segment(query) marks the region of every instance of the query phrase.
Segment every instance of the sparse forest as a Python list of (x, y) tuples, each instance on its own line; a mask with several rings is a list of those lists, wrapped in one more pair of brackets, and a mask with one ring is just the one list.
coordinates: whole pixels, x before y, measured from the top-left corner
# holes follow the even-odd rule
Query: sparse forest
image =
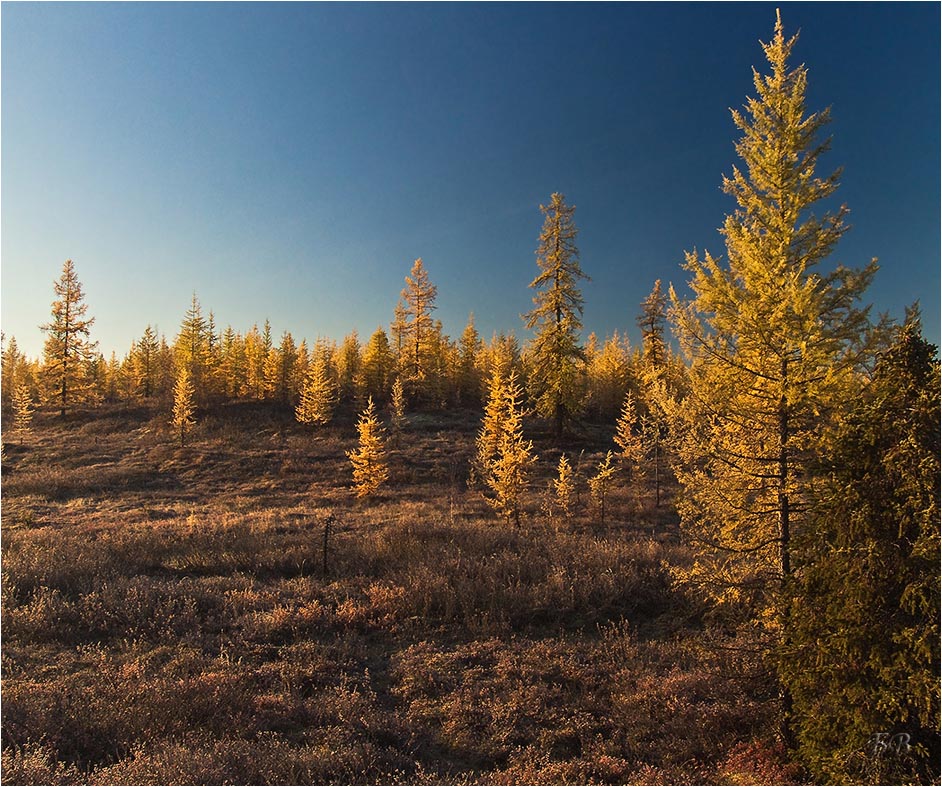
[(67, 260), (56, 283), (42, 358), (27, 358), (10, 336), (2, 350), (2, 768), (5, 783), (90, 784), (940, 783), (940, 369), (937, 349), (924, 339), (916, 306), (901, 323), (871, 314), (865, 300), (877, 263), (853, 270), (829, 262), (846, 228), (846, 208), (831, 209), (840, 174), (820, 171), (829, 113), (806, 108), (807, 69), (790, 61), (794, 42), (778, 19), (743, 112), (733, 112), (738, 160), (721, 184), (737, 205), (722, 225), (723, 255), (690, 251), (678, 275), (690, 279), (690, 299), (655, 280), (644, 303), (625, 305), (642, 332), (638, 347), (619, 334), (583, 336), (583, 279), (576, 208), (557, 192), (533, 219), (536, 250), (530, 293), (521, 282), (522, 325), (480, 337), (472, 314), (457, 340), (436, 320), (435, 260), (403, 266), (404, 288), (390, 294), (390, 324), (340, 338), (273, 336), (268, 320), (244, 333), (220, 326), (194, 293), (173, 338), (146, 324), (123, 355), (104, 357), (93, 340), (95, 293), (83, 291), (80, 266)]

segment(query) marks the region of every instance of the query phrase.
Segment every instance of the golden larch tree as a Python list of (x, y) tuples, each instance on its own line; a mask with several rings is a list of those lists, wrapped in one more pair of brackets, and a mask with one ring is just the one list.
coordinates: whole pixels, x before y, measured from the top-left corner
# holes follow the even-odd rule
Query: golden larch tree
[(524, 380), (524, 371), (519, 343), (514, 334), (497, 333), (493, 335), (488, 345), (482, 349), (480, 363), (484, 377), (488, 380), (496, 369), (506, 378), (513, 372), (517, 374), (518, 379)]
[(366, 408), (360, 415), (357, 426), (359, 440), (357, 449), (346, 453), (353, 466), (353, 478), (357, 497), (363, 497), (373, 494), (389, 478), (386, 447), (385, 431), (378, 418), (373, 401), (370, 397)]
[(472, 312), (460, 338), (458, 350), (456, 376), (456, 400), (460, 406), (476, 406), (480, 404), (481, 394), (481, 375), (479, 365), (479, 360), (483, 345), (475, 326)]
[(685, 489), (680, 505), (683, 527), (698, 553), (690, 577), (716, 598), (734, 602), (738, 610), (774, 610), (777, 591), (791, 572), (792, 532), (805, 513), (815, 437), (833, 412), (843, 406), (855, 384), (854, 370), (872, 356), (866, 340), (873, 335), (866, 311), (855, 306), (876, 271), (875, 261), (859, 272), (836, 264), (829, 273), (818, 269), (845, 232), (846, 207), (815, 217), (811, 208), (835, 195), (839, 173), (816, 176), (817, 165), (830, 144), (818, 136), (829, 118), (828, 111), (805, 114), (806, 68), (789, 68), (788, 60), (798, 36), (786, 39), (779, 16), (771, 43), (762, 45), (771, 70), (766, 76), (754, 70), (755, 98), (748, 99), (744, 112), (732, 111), (733, 122), (743, 135), (735, 147), (746, 168), (724, 178), (723, 189), (739, 203), (721, 230), (728, 251), (725, 263), (709, 254), (689, 253), (685, 259), (694, 299), (683, 303), (671, 290), (671, 316), (689, 366), (688, 394), (672, 407), (677, 476)]
[(528, 349), (530, 393), (539, 413), (554, 420), (556, 436), (561, 436), (566, 419), (578, 410), (580, 404), (579, 387), (585, 359), (578, 335), (582, 327), (583, 298), (578, 285), (579, 279), (588, 279), (581, 269), (576, 241), (577, 230), (573, 218), (575, 206), (567, 206), (563, 194), (554, 193), (548, 206), (539, 206), (545, 218), (536, 253), (539, 273), (529, 286), (538, 292), (533, 298), (534, 308), (525, 316), (527, 328), (537, 332)]
[[(493, 414), (493, 423), (488, 424), (486, 412), (485, 423), (479, 436), (478, 453), (479, 458), (490, 454), (483, 469), (485, 483), (490, 492), (488, 502), (501, 516), (519, 526), (523, 494), (527, 487), (529, 467), (536, 461), (531, 442), (523, 438), (523, 392), (513, 373), (505, 383), (498, 375), (492, 383), (487, 409)], [(490, 446), (496, 436), (496, 445)]]
[(552, 482), (555, 495), (555, 502), (558, 509), (563, 515), (567, 523), (571, 523), (575, 512), (576, 496), (576, 478), (572, 467), (565, 454), (560, 456), (557, 468), (557, 476)]
[(194, 291), (191, 301), (191, 305), (185, 314), (173, 347), (174, 363), (178, 376), (180, 368), (185, 367), (189, 381), (193, 388), (195, 398), (201, 402), (205, 400), (209, 375), (209, 359), (210, 347), (208, 322), (203, 316), (201, 304)]
[(364, 349), (357, 388), (358, 394), (367, 398), (371, 397), (380, 404), (387, 402), (394, 373), (395, 358), (390, 346), (388, 337), (383, 327), (378, 327), (371, 336)]
[(254, 324), (244, 338), (245, 375), (242, 390), (243, 394), (251, 398), (261, 400), (265, 399), (265, 364), (272, 347), (267, 320), (265, 331), (259, 331), (258, 326)]
[(395, 356), (396, 370), (400, 376), (407, 374), (409, 367), (409, 361), (407, 341), (408, 327), (408, 322), (405, 303), (404, 305), (401, 296), (394, 309), (394, 315), (390, 327), (391, 346)]
[(413, 264), (410, 276), (405, 277), (406, 286), (400, 294), (404, 305), (401, 317), (404, 321), (404, 335), (401, 339), (404, 343), (400, 360), (400, 372), (416, 392), (430, 385), (434, 377), (433, 360), (434, 362), (433, 343), (436, 326), (430, 314), (436, 307), (437, 287), (431, 283), (422, 259), (418, 257)]
[(13, 409), (13, 396), (15, 388), (20, 381), (26, 379), (30, 365), (25, 356), (19, 349), (15, 337), (11, 337), (2, 354), (2, 370), (0, 370), (0, 380), (2, 380), (2, 405), (4, 413)]
[(620, 407), (628, 390), (631, 376), (628, 341), (615, 332), (600, 348), (588, 355), (586, 368), (587, 376), (587, 408), (590, 414), (602, 421), (610, 421), (617, 418)]
[(130, 356), (130, 367), (131, 383), (136, 393), (146, 399), (150, 399), (158, 392), (159, 368), (158, 362), (159, 344), (158, 336), (155, 329), (151, 325), (147, 325), (141, 339), (134, 344)]
[(5, 413), (12, 405), (12, 396), (17, 368), (23, 357), (19, 350), (15, 337), (6, 342), (5, 335), (0, 334), (0, 340), (5, 344), (2, 354), (2, 365), (0, 365), (0, 384), (2, 384), (2, 408)]
[(606, 456), (598, 463), (596, 474), (588, 479), (589, 488), (593, 504), (600, 524), (604, 524), (606, 512), (606, 502), (612, 479), (616, 471), (616, 467), (613, 462), (613, 451), (607, 451)]
[(181, 365), (178, 370), (174, 390), (174, 400), (171, 424), (179, 434), (181, 448), (185, 443), (186, 434), (195, 425), (194, 410), (194, 390), (187, 365)]
[(338, 395), (341, 401), (352, 401), (356, 394), (356, 382), (361, 370), (362, 360), (362, 350), (357, 331), (354, 330), (344, 338), (339, 348), (337, 361)]
[(292, 335), (286, 330), (282, 335), (279, 345), (270, 349), (266, 358), (264, 369), (265, 375), (265, 391), (267, 397), (283, 404), (290, 404), (294, 395), (293, 383), (294, 377), (294, 369), (297, 362), (297, 350)]
[(668, 299), (668, 295), (662, 291), (661, 279), (655, 281), (651, 293), (641, 302), (641, 313), (636, 320), (642, 334), (642, 355), (643, 365), (646, 371), (652, 371), (660, 369), (667, 363), (667, 345), (664, 337)]
[(64, 417), (68, 406), (83, 396), (90, 388), (89, 365), (95, 356), (96, 344), (89, 341), (90, 328), (95, 318), (84, 318), (87, 311), (82, 286), (78, 279), (73, 262), (69, 259), (65, 261), (60, 279), (53, 284), (56, 298), (52, 306), (52, 320), (41, 327), (47, 334), (44, 346), (42, 371), (41, 375), (48, 398), (59, 403), (60, 415)]
[(14, 431), (22, 435), (27, 434), (30, 429), (33, 413), (33, 402), (27, 381), (19, 379), (14, 382), (12, 397), (12, 401), (14, 421)]
[(635, 479), (639, 474), (640, 466), (645, 454), (645, 447), (642, 435), (641, 424), (633, 395), (629, 391), (625, 396), (621, 411), (616, 424), (616, 430), (614, 441), (619, 450), (618, 455), (630, 479)]
[(221, 338), (220, 347), (219, 386), (224, 398), (233, 398), (240, 395), (244, 381), (246, 365), (243, 338), (228, 325)]
[(481, 425), (476, 442), (476, 453), (472, 468), (472, 485), (478, 481), (485, 481), (487, 474), (487, 469), (497, 454), (504, 427), (505, 411), (506, 378), (500, 367), (495, 367), (491, 374), (488, 384), (488, 394)]
[(324, 343), (318, 343), (314, 355), (314, 359), (308, 374), (296, 411), (296, 418), (301, 423), (316, 425), (325, 425), (331, 420), (337, 400), (337, 387), (330, 364), (330, 349)]
[(392, 386), (390, 404), (391, 420), (391, 424), (397, 445), (406, 422), (406, 401), (404, 389), (401, 378), (397, 376)]

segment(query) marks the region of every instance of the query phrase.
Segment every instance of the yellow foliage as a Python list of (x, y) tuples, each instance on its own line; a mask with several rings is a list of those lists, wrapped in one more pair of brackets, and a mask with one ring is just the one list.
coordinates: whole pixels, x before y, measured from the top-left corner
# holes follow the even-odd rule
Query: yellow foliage
[(567, 521), (571, 521), (574, 513), (576, 490), (573, 470), (565, 455), (561, 455), (559, 461), (557, 469), (557, 477), (552, 481), (557, 505)]
[(337, 389), (329, 364), (329, 349), (325, 346), (320, 346), (317, 350), (313, 364), (308, 373), (299, 403), (296, 409), (296, 417), (299, 422), (316, 425), (325, 425), (331, 420), (337, 399)]
[(396, 377), (392, 387), (391, 396), (391, 405), (392, 425), (394, 433), (398, 436), (400, 434), (405, 423), (406, 402), (405, 397), (404, 388), (400, 377)]
[(528, 466), (537, 460), (532, 451), (532, 442), (524, 439), (522, 431), (523, 410), (521, 401), (522, 392), (513, 373), (505, 384), (497, 371), (492, 378), (490, 394), (483, 427), (478, 442), (478, 457), (482, 464), (484, 480), (492, 495), (488, 501), (496, 511), (508, 521), (512, 520), (519, 526), (520, 520), (521, 497), (528, 482)]
[(545, 218), (537, 251), (537, 264), (540, 272), (530, 286), (538, 291), (533, 300), (534, 308), (525, 316), (527, 328), (536, 330), (536, 334), (528, 350), (531, 368), (529, 380), (530, 389), (538, 411), (546, 417), (554, 419), (557, 436), (561, 436), (565, 420), (579, 409), (580, 376), (584, 369), (584, 353), (579, 345), (583, 300), (577, 281), (590, 278), (581, 271), (578, 250), (575, 243), (577, 232), (573, 218), (575, 206), (566, 206), (564, 195), (554, 192), (549, 206), (540, 206)]
[(620, 449), (619, 455), (628, 471), (630, 477), (636, 475), (639, 464), (643, 458), (645, 452), (645, 448), (641, 434), (635, 431), (639, 421), (634, 399), (630, 391), (625, 397), (619, 418), (616, 423), (616, 433), (613, 440)]
[(370, 397), (366, 408), (360, 416), (357, 425), (359, 444), (356, 450), (348, 452), (347, 455), (353, 466), (353, 476), (357, 497), (364, 497), (374, 493), (380, 486), (388, 480), (388, 471), (386, 450), (385, 431), (377, 417), (375, 405)]
[(785, 39), (779, 20), (772, 43), (763, 46), (772, 71), (767, 77), (755, 72), (756, 97), (748, 100), (745, 113), (733, 112), (733, 121), (743, 134), (735, 148), (746, 166), (724, 179), (724, 188), (740, 205), (725, 221), (726, 263), (709, 254), (688, 253), (685, 267), (691, 274), (692, 302), (682, 303), (671, 290), (672, 314), (681, 348), (689, 360), (689, 393), (671, 409), (677, 475), (686, 492), (681, 503), (682, 523), (700, 552), (693, 576), (715, 596), (742, 602), (745, 594), (760, 607), (790, 571), (790, 538), (809, 493), (808, 474), (815, 442), (829, 414), (840, 408), (853, 389), (855, 368), (869, 357), (868, 337), (873, 335), (866, 311), (854, 307), (876, 270), (874, 263), (859, 273), (839, 267), (830, 274), (815, 273), (815, 266), (830, 255), (845, 230), (846, 207), (816, 218), (812, 206), (835, 193), (838, 173), (822, 178), (814, 175), (818, 158), (829, 145), (814, 139), (828, 120), (828, 111), (805, 115), (806, 68), (788, 69), (786, 63), (796, 39)]
[(175, 429), (179, 431), (181, 446), (184, 444), (187, 431), (195, 425), (193, 399), (194, 392), (187, 366), (181, 365), (177, 377), (174, 389), (174, 403), (171, 424)]
[(608, 451), (604, 459), (599, 463), (596, 475), (588, 479), (592, 500), (598, 515), (599, 523), (605, 523), (605, 503), (610, 483), (616, 469), (613, 463), (613, 453)]
[(33, 413), (32, 400), (28, 385), (24, 381), (20, 380), (15, 383), (13, 391), (12, 398), (14, 417), (14, 430), (24, 434), (29, 431)]

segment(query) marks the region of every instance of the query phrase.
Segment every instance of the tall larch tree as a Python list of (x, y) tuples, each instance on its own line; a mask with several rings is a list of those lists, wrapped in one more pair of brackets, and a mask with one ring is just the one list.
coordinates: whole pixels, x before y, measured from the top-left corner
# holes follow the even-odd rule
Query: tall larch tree
[(276, 390), (277, 386), (279, 359), (279, 350), (273, 344), (269, 349), (264, 359), (263, 368), (263, 378), (264, 398), (267, 400), (274, 400), (278, 398)]
[(174, 363), (174, 353), (172, 348), (168, 343), (165, 335), (161, 333), (157, 356), (157, 364), (156, 389), (158, 397), (162, 403), (170, 400), (175, 379)]
[(100, 352), (94, 352), (88, 362), (86, 368), (86, 387), (83, 393), (83, 398), (86, 404), (97, 406), (105, 399), (103, 393), (107, 384), (107, 361)]
[(762, 45), (771, 70), (767, 76), (753, 71), (757, 97), (748, 99), (744, 113), (732, 111), (733, 123), (743, 133), (735, 148), (745, 166), (724, 179), (723, 188), (739, 205), (722, 227), (727, 253), (726, 264), (708, 254), (689, 253), (685, 259), (694, 299), (683, 303), (671, 291), (672, 315), (680, 345), (689, 362), (689, 395), (675, 408), (676, 470), (685, 490), (680, 506), (683, 528), (696, 548), (696, 561), (689, 577), (715, 598), (728, 601), (770, 623), (772, 631), (782, 631), (780, 588), (792, 571), (792, 536), (806, 509), (815, 436), (830, 416), (847, 402), (859, 365), (872, 357), (866, 342), (872, 333), (867, 311), (856, 306), (876, 270), (875, 261), (859, 272), (838, 265), (829, 273), (817, 270), (845, 232), (846, 207), (815, 217), (811, 208), (835, 195), (839, 172), (821, 178), (814, 173), (830, 142), (818, 140), (829, 113), (805, 114), (806, 67), (789, 68), (788, 59), (798, 36), (787, 39), (779, 16), (771, 43)]
[(573, 218), (575, 206), (566, 206), (563, 194), (554, 193), (548, 206), (540, 206), (545, 218), (536, 253), (539, 273), (529, 286), (538, 292), (533, 298), (534, 308), (525, 316), (527, 328), (537, 331), (528, 351), (530, 362), (530, 392), (540, 414), (554, 420), (556, 435), (561, 437), (566, 419), (578, 410), (580, 377), (584, 369), (584, 355), (579, 336), (582, 327), (583, 299), (578, 284), (579, 280), (588, 278), (581, 269), (576, 241), (577, 230)]
[(468, 322), (459, 340), (456, 382), (456, 398), (459, 406), (479, 406), (481, 401), (481, 375), (479, 361), (483, 345), (474, 323), (474, 317), (472, 312), (469, 316)]
[(425, 384), (423, 392), (425, 400), (437, 408), (445, 409), (450, 399), (454, 397), (453, 384), (457, 374), (458, 358), (457, 348), (448, 335), (444, 333), (443, 326), (440, 320), (435, 320), (427, 343)]
[(654, 284), (652, 291), (641, 303), (641, 312), (636, 321), (642, 335), (642, 359), (644, 371), (650, 374), (655, 374), (667, 364), (667, 345), (664, 337), (667, 314), (668, 295), (662, 291), (660, 278)]
[(488, 468), (497, 456), (498, 448), (504, 430), (506, 385), (509, 374), (505, 375), (501, 368), (495, 368), (491, 374), (488, 384), (488, 393), (481, 425), (476, 442), (476, 454), (473, 462), (471, 482), (483, 481), (487, 478)]
[(391, 344), (396, 362), (396, 372), (400, 377), (408, 373), (408, 338), (408, 322), (405, 305), (401, 296), (394, 309), (393, 320), (390, 325)]
[(104, 365), (104, 373), (99, 394), (106, 402), (113, 403), (122, 400), (122, 393), (126, 388), (123, 378), (124, 374), (121, 363), (118, 359), (116, 352), (114, 350)]
[(218, 398), (223, 392), (224, 385), (222, 379), (221, 360), (221, 337), (216, 327), (214, 313), (210, 309), (206, 323), (206, 357), (205, 380), (204, 385), (207, 397)]
[(133, 359), (129, 352), (120, 362), (118, 395), (120, 400), (126, 402), (132, 402), (138, 395), (138, 390), (136, 374)]
[(195, 291), (192, 296), (191, 305), (184, 317), (177, 337), (174, 343), (174, 360), (177, 370), (176, 379), (179, 375), (179, 369), (185, 367), (188, 373), (189, 382), (193, 388), (195, 400), (201, 402), (205, 401), (209, 359), (209, 335), (208, 324), (202, 313), (202, 308)]
[(58, 404), (61, 416), (65, 416), (68, 406), (82, 397), (89, 387), (88, 366), (95, 354), (96, 344), (89, 340), (90, 330), (95, 318), (85, 318), (87, 310), (82, 286), (78, 279), (72, 260), (66, 260), (63, 266), (61, 277), (54, 285), (56, 299), (52, 305), (52, 320), (41, 328), (48, 334), (44, 344), (42, 377), (47, 397)]
[(641, 395), (641, 415), (642, 431), (645, 447), (652, 459), (652, 473), (655, 489), (655, 506), (659, 508), (661, 496), (663, 446), (668, 434), (669, 425), (663, 403), (681, 391), (683, 364), (670, 350), (664, 337), (667, 318), (668, 295), (662, 291), (660, 280), (656, 280), (651, 292), (641, 303), (641, 312), (637, 318), (637, 324), (642, 334), (642, 348), (640, 361), (636, 366), (636, 377)]
[(141, 339), (134, 344), (130, 355), (132, 383), (138, 395), (146, 399), (153, 397), (157, 391), (159, 369), (158, 364), (159, 342), (157, 332), (151, 325), (147, 325)]
[(404, 306), (405, 332), (402, 362), (400, 366), (401, 374), (413, 389), (413, 396), (431, 384), (434, 373), (432, 366), (434, 359), (434, 341), (435, 324), (430, 315), (436, 306), (437, 287), (430, 282), (427, 271), (420, 257), (414, 262), (409, 276), (405, 277), (406, 287), (400, 292)]

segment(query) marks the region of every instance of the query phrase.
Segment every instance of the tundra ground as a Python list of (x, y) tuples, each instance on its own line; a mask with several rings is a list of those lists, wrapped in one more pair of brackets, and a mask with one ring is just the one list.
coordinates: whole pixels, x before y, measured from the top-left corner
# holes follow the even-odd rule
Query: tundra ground
[[(2, 773), (5, 783), (177, 784), (433, 783), (787, 783), (801, 778), (775, 743), (776, 685), (744, 639), (718, 630), (671, 576), (691, 558), (680, 542), (669, 484), (663, 504), (655, 509), (650, 481), (616, 483), (601, 524), (586, 504), (573, 521), (564, 521), (546, 505), (559, 448), (531, 424), (539, 459), (520, 528), (501, 521), (467, 480), (478, 422), (474, 414), (414, 414), (390, 459), (391, 479), (375, 498), (355, 499), (346, 452), (356, 444), (352, 415), (340, 415), (333, 425), (316, 431), (294, 423), (288, 410), (242, 402), (206, 414), (185, 447), (174, 441), (162, 410), (110, 408), (60, 418), (40, 412), (27, 436), (5, 436), (2, 495)], [(611, 446), (610, 434), (587, 428), (562, 447), (586, 473)], [(324, 561), (324, 528), (332, 520)]]

